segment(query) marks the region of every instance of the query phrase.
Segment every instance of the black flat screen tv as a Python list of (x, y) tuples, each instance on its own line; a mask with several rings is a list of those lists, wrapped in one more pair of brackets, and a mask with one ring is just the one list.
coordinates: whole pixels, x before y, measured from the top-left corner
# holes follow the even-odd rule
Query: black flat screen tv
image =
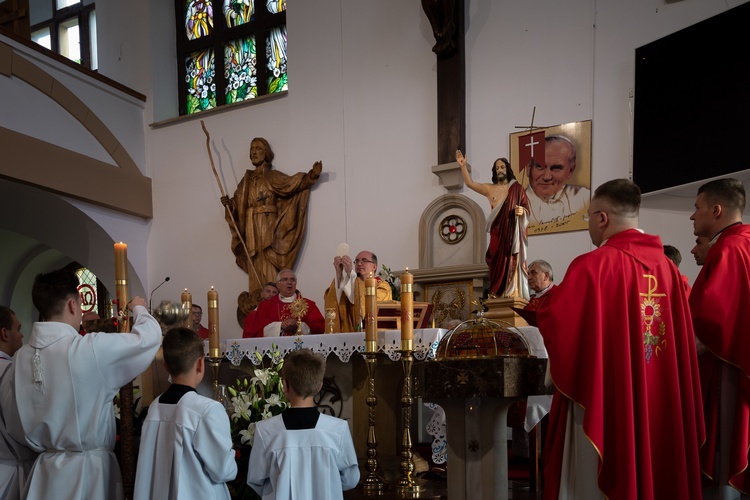
[(750, 135), (745, 129), (750, 119), (750, 1), (708, 19), (636, 49), (634, 106), (633, 181), (646, 193), (664, 190), (685, 184), (750, 169)]

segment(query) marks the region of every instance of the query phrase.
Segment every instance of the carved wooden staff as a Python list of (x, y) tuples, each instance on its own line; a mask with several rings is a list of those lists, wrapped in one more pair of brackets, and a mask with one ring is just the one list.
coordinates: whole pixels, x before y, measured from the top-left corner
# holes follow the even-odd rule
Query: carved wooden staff
[[(225, 209), (229, 215), (233, 229), (236, 231), (238, 238), (242, 244), (247, 258), (247, 267), (252, 270), (255, 275), (256, 280), (262, 285), (262, 282), (255, 269), (250, 258), (250, 253), (243, 237), (237, 225), (233, 215), (228, 206), (224, 206)], [(200, 121), (203, 132), (206, 136), (206, 146), (211, 166), (219, 188), (222, 197), (226, 196), (226, 195), (216, 169), (210, 147), (210, 135), (205, 126), (203, 120)]]

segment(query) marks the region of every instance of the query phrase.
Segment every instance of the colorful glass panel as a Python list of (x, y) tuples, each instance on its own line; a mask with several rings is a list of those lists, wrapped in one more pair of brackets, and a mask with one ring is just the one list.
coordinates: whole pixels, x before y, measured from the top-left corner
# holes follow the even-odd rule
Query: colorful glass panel
[(217, 107), (216, 105), (215, 63), (213, 49), (206, 49), (208, 50), (193, 53), (185, 60), (186, 68), (186, 74), (185, 78), (187, 90), (187, 114), (203, 111)]
[(226, 103), (228, 104), (254, 98), (258, 96), (256, 69), (256, 45), (254, 36), (249, 38), (239, 39), (231, 42), (224, 47), (226, 71), (225, 72), (225, 78), (227, 82), (226, 93)]
[(224, 0), (223, 12), (226, 19), (226, 23), (229, 28), (244, 24), (254, 19), (255, 8), (254, 7), (254, 0)]
[(96, 293), (97, 287), (97, 279), (95, 275), (86, 268), (79, 268), (76, 273), (79, 281), (79, 286), (78, 288), (81, 299), (82, 307), (83, 312), (91, 312), (98, 313), (98, 302)]
[(275, 14), (286, 10), (286, 0), (266, 0), (266, 7), (268, 12)]
[(268, 94), (275, 93), (288, 90), (287, 65), (287, 37), (286, 24), (270, 30), (266, 43), (267, 68), (269, 72), (268, 83)]
[(209, 35), (214, 24), (213, 13), (212, 0), (188, 0), (186, 4), (185, 27), (188, 40), (194, 40), (203, 36)]

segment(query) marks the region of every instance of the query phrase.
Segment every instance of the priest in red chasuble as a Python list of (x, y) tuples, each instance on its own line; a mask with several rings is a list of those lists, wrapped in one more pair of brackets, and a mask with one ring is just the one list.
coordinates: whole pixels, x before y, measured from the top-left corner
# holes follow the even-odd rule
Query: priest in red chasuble
[(529, 300), (528, 279), (525, 268), (528, 240), (526, 231), (528, 224), (529, 202), (523, 187), (517, 182), (509, 163), (505, 158), (498, 158), (493, 165), (492, 174), (492, 183), (479, 183), (472, 180), (466, 165), (466, 160), (461, 151), (456, 151), (456, 159), (460, 166), (465, 184), (474, 191), (485, 196), (490, 203), (491, 212), (487, 222), (487, 231), (490, 235), (490, 243), (485, 256), (490, 275), (489, 294), (499, 297), (518, 297)]
[[(750, 305), (750, 225), (742, 224), (742, 215), (745, 205), (745, 190), (741, 182), (735, 179), (721, 179), (704, 184), (699, 188), (692, 219), (696, 236), (710, 240), (703, 267), (694, 284), (690, 297), (690, 303), (696, 337), (707, 347), (708, 352), (701, 356), (702, 363), (707, 356), (713, 369), (703, 371), (704, 396), (707, 442), (701, 453), (701, 467), (706, 476), (713, 480), (712, 490), (721, 490), (721, 495), (715, 498), (734, 498), (740, 492), (746, 495), (750, 494), (750, 472), (748, 468), (748, 450), (750, 445), (750, 315), (747, 310)], [(700, 241), (693, 252), (698, 262)]]
[(574, 259), (554, 295), (537, 309), (537, 320), (549, 354), (550, 374), (555, 386), (546, 451), (544, 498), (595, 498), (647, 500), (702, 498), (698, 448), (705, 435), (694, 337), (687, 297), (678, 271), (664, 254), (661, 239), (637, 229), (641, 196), (639, 188), (629, 180), (620, 179), (607, 182), (596, 190), (588, 211), (590, 237), (598, 249)]

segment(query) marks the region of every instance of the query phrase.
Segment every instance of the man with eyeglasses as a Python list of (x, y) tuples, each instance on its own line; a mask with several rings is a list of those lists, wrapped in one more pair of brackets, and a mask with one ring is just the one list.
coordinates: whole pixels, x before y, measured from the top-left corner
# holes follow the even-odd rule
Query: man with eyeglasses
[(545, 453), (545, 498), (626, 499), (701, 499), (699, 448), (705, 433), (694, 335), (687, 298), (679, 271), (664, 254), (660, 237), (639, 230), (640, 189), (631, 180), (619, 179), (602, 184), (595, 192), (589, 208), (589, 234), (597, 249), (576, 258), (570, 265), (561, 284), (556, 287), (554, 295), (540, 306), (535, 315), (549, 355), (549, 373), (556, 388), (549, 417), (549, 430)]
[(545, 161), (544, 166), (534, 162), (526, 166), (529, 183), (526, 192), (530, 207), (530, 225), (537, 225), (553, 222), (563, 223), (565, 218), (585, 211), (588, 207), (590, 199), (590, 190), (582, 186), (567, 183), (576, 168), (576, 149), (574, 143), (566, 137), (561, 135), (546, 136), (544, 145)]
[(325, 292), (325, 309), (335, 309), (337, 315), (333, 321), (333, 329), (335, 333), (361, 331), (365, 311), (364, 306), (365, 279), (371, 276), (375, 278), (377, 282), (376, 294), (378, 302), (392, 300), (392, 292), (390, 286), (377, 276), (378, 261), (375, 254), (367, 250), (359, 252), (353, 262), (348, 255), (336, 256), (334, 262), (335, 276), (330, 286)]
[(298, 281), (293, 270), (285, 269), (278, 273), (276, 283), (279, 293), (265, 300), (260, 303), (248, 329), (250, 337), (272, 337), (292, 335), (323, 334), (325, 321), (315, 302), (301, 296), (296, 287)]
[(193, 323), (193, 328), (200, 337), (206, 341), (209, 337), (209, 330), (201, 324), (202, 316), (203, 316), (202, 307), (193, 303), (191, 307), (191, 312)]

